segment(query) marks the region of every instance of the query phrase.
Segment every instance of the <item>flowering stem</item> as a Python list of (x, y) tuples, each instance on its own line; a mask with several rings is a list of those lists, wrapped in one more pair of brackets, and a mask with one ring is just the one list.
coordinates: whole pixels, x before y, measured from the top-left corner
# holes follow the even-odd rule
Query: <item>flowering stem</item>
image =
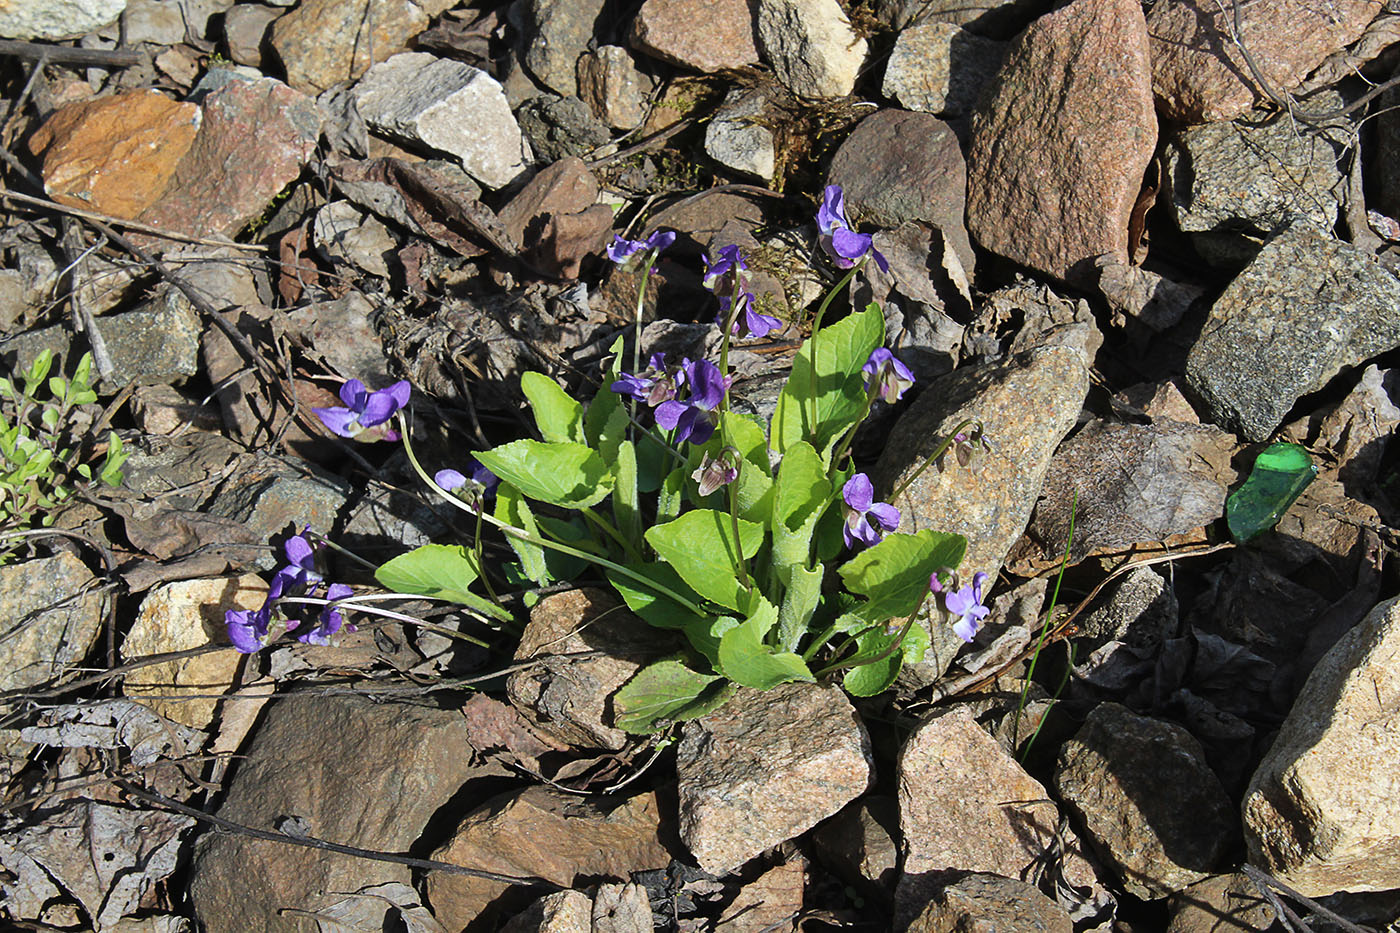
[[(721, 451), (729, 444), (728, 425), (729, 400), (728, 357), (731, 339), (738, 314), (742, 309), (742, 302), (735, 296), (731, 301), (730, 315), (725, 319), (720, 354), (720, 371), (723, 389), (720, 405), (719, 429)], [(734, 541), (741, 541), (738, 522), (736, 485), (738, 481), (738, 476), (726, 486), (726, 496)], [(736, 574), (738, 581), (746, 590), (753, 589), (747, 569), (747, 563), (740, 546), (737, 552)], [(742, 456), (737, 469), (743, 471)]]
[(825, 313), (837, 294), (843, 290), (863, 267), (869, 255), (867, 252), (825, 296), (813, 319), (811, 334), (811, 382), (812, 404), (811, 408), (813, 445), (815, 448), (817, 438), (818, 412), (817, 408), (818, 396), (817, 388), (818, 376), (817, 357), (818, 347), (816, 340)]
[(861, 660), (858, 654), (845, 661), (834, 663), (816, 672), (814, 676), (819, 677), (843, 669), (877, 663), (886, 659), (901, 647), (902, 643), (914, 624), (929, 594), (926, 590), (914, 611), (906, 620), (896, 636), (884, 650), (872, 657)]
[(632, 373), (638, 373), (640, 369), (644, 307), (646, 291), (652, 268), (658, 257), (659, 253), (657, 249), (647, 249), (641, 271), (641, 278), (635, 311), (635, 334)]
[[(707, 615), (700, 607), (663, 584), (618, 563), (591, 553), (525, 531), (488, 514), (484, 510), (476, 513), (484, 520), (509, 536), (539, 547), (545, 547), (604, 567), (669, 597), (680, 606), (698, 616)], [(427, 487), (452, 506), (467, 511), (473, 511), (471, 506), (437, 486), (428, 475), (418, 460), (409, 440), (407, 421), (400, 411), (398, 416), (402, 441), (411, 466)]]
[(328, 538), (314, 531), (308, 532), (318, 543), (328, 547), (366, 568), (374, 571), (378, 566)]
[(928, 467), (932, 463), (945, 453), (954, 442), (958, 434), (974, 423), (974, 419), (963, 419), (947, 436), (917, 470), (906, 479), (892, 494), (889, 501), (893, 502), (897, 500)]
[[(491, 648), (489, 643), (461, 632), (432, 624), (415, 617), (370, 605), (363, 604), (360, 600), (377, 599), (430, 599), (435, 597), (395, 594), (370, 594), (338, 600), (331, 600), (313, 597), (282, 597), (278, 602), (319, 606), (333, 609), (340, 608), (352, 609), (365, 614), (387, 618), (437, 631), (449, 637), (463, 640), (483, 648)], [(484, 617), (474, 613), (466, 607), (462, 607), (464, 611), (475, 616), (481, 621), (487, 621)]]

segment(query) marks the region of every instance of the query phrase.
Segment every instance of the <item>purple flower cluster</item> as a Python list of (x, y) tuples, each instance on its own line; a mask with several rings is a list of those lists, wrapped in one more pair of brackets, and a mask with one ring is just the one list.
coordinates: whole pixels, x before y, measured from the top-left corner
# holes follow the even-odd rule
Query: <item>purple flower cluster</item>
[(879, 542), (886, 532), (895, 531), (899, 526), (901, 518), (899, 510), (892, 505), (875, 501), (873, 485), (866, 473), (856, 473), (843, 485), (842, 492), (844, 521), (843, 526), (843, 537), (846, 547), (870, 546)]
[[(225, 615), (228, 637), (237, 651), (249, 654), (257, 652), (267, 643), (274, 614), (285, 597), (300, 595), (313, 595), (316, 588), (324, 586), (323, 598), (332, 602), (349, 597), (354, 591), (346, 584), (325, 584), (322, 576), (315, 568), (313, 548), (304, 536), (305, 531), (287, 540), (283, 550), (288, 562), (274, 575), (262, 608), (255, 610), (228, 610)], [(314, 625), (308, 620), (290, 616), (286, 618), (286, 632), (306, 628), (296, 637), (300, 642), (319, 645), (329, 645), (331, 637), (343, 627), (353, 630), (338, 610), (328, 604), (316, 617)]]
[[(624, 374), (610, 386), (612, 391), (638, 399), (655, 409), (655, 418), (658, 425), (675, 433), (674, 440), (677, 444), (687, 441), (703, 445), (712, 435), (716, 426), (716, 412), (732, 379), (723, 376), (716, 365), (706, 360), (691, 361), (685, 358), (678, 369), (667, 368), (663, 354), (653, 354), (648, 369), (638, 374)], [(689, 394), (683, 401), (680, 396), (683, 389)]]
[(400, 381), (384, 389), (372, 392), (358, 379), (350, 379), (340, 387), (339, 395), (346, 407), (333, 407), (313, 408), (314, 412), (326, 427), (339, 436), (366, 442), (381, 440), (393, 441), (399, 438), (398, 432), (388, 423), (392, 416), (408, 404), (411, 391), (410, 382)]
[(843, 189), (837, 185), (830, 185), (825, 188), (822, 204), (816, 217), (821, 247), (838, 267), (848, 269), (869, 254), (882, 271), (889, 271), (887, 259), (874, 247), (871, 235), (855, 233), (846, 217)]
[(941, 595), (946, 611), (957, 618), (952, 630), (965, 642), (971, 643), (991, 610), (983, 604), (983, 586), (988, 577), (986, 572), (976, 572), (971, 584), (958, 588), (955, 574), (952, 585), (944, 588), (936, 573), (930, 576), (929, 589), (937, 596)]
[(675, 231), (665, 230), (657, 230), (644, 240), (629, 240), (614, 234), (614, 241), (606, 248), (606, 254), (609, 260), (619, 265), (626, 263), (633, 256), (648, 250), (653, 250), (658, 253), (671, 245), (675, 240), (677, 235)]
[(755, 297), (750, 289), (747, 266), (736, 244), (719, 249), (719, 258), (712, 263), (707, 256), (701, 256), (705, 266), (703, 285), (715, 293), (719, 300), (720, 310), (715, 322), (722, 326), (733, 316), (732, 336), (761, 338), (782, 327), (782, 322), (775, 317), (759, 313), (755, 308)]

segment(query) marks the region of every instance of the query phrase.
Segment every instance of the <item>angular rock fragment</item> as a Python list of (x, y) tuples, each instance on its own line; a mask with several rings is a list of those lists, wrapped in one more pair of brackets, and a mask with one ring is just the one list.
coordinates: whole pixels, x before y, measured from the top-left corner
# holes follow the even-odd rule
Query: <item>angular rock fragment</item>
[(869, 737), (841, 688), (795, 683), (764, 691), (742, 689), (724, 707), (685, 725), (677, 754), (680, 836), (704, 870), (725, 875), (772, 846), (806, 831), (866, 791), (872, 778)]
[(987, 873), (971, 873), (941, 887), (930, 902), (907, 929), (907, 933), (945, 933), (956, 930), (979, 929), (1033, 930), (1037, 933), (1070, 933), (1074, 927), (1070, 916), (1035, 887), (1022, 881)]
[(968, 153), (967, 221), (971, 234), (992, 252), (1062, 280), (1091, 281), (1094, 259), (1106, 253), (1127, 260), (1130, 217), (1155, 147), (1157, 126), (1151, 90), (1147, 32), (1140, 4), (1132, 0), (1077, 0), (1036, 21), (1010, 45), (1005, 63), (973, 114)]
[(1186, 381), (1207, 408), (1213, 421), (1249, 441), (1267, 440), (1299, 398), (1321, 388), (1339, 372), (1400, 344), (1400, 319), (1393, 311), (1400, 303), (1400, 279), (1352, 245), (1337, 240), (1309, 220), (1297, 218), (1289, 222), (1227, 288), (1213, 306), (1201, 334), (1187, 356)]
[(0, 7), (0, 37), (25, 40), (36, 39), (61, 39), (84, 35), (116, 21), (126, 7), (127, 0), (12, 0)]
[(368, 125), (399, 140), (453, 154), (472, 177), (494, 189), (510, 183), (523, 172), (530, 155), (500, 84), (480, 69), (425, 53), (411, 52), (397, 55), (373, 67), (355, 89), (360, 111)]
[(565, 97), (577, 96), (578, 91), (576, 72), (579, 59), (593, 44), (596, 24), (601, 18), (605, 0), (529, 0), (521, 6), (526, 22), (527, 38), (522, 60), (527, 70), (543, 85)]
[[(760, 59), (755, 36), (753, 13), (748, 0), (645, 0), (634, 19), (629, 39), (633, 48), (675, 65), (706, 73), (737, 69), (758, 64)], [(701, 21), (705, 24), (703, 30), (696, 27)]]
[(814, 98), (844, 97), (852, 92), (858, 72), (865, 59), (868, 43), (853, 32), (844, 12), (835, 0), (758, 0), (756, 21), (759, 46), (779, 81), (797, 97)]
[(1167, 0), (1152, 5), (1147, 25), (1151, 38), (1152, 87), (1166, 119), (1191, 124), (1230, 120), (1269, 100), (1239, 46), (1243, 46), (1275, 94), (1289, 91), (1329, 55), (1354, 41), (1383, 8), (1382, 0), (1330, 0), (1322, 5), (1308, 0), (1264, 0), (1255, 3), (1221, 4), (1208, 0)]
[(655, 79), (640, 70), (626, 49), (619, 46), (607, 45), (583, 54), (578, 60), (577, 73), (579, 97), (587, 103), (595, 116), (614, 129), (629, 130), (639, 126), (646, 117), (647, 101), (655, 86)]
[(1135, 895), (1149, 900), (1177, 891), (1209, 875), (1237, 839), (1238, 821), (1230, 800), (1206, 762), (1200, 743), (1180, 726), (1140, 716), (1113, 702), (1098, 705), (1073, 739), (1062, 746), (1054, 775), (1057, 792), (1079, 815), (1098, 852), (1116, 867), (1124, 887)]
[(971, 111), (980, 93), (999, 68), (1006, 50), (1005, 43), (983, 37), (951, 23), (943, 22), (913, 26), (900, 32), (886, 65), (882, 88), (885, 96), (894, 98), (908, 110), (959, 117)]
[[(349, 4), (336, 0), (304, 0), (274, 24), (270, 41), (286, 71), (288, 84), (306, 93), (316, 94), (360, 77), (374, 64), (404, 50), (412, 38), (427, 28), (431, 19), (453, 5), (452, 0), (371, 0), (365, 3)], [(292, 6), (284, 0), (276, 0), (276, 5)]]
[(730, 93), (715, 112), (706, 129), (705, 148), (707, 154), (722, 165), (737, 172), (757, 177), (766, 184), (771, 180), (776, 166), (776, 142), (774, 133), (761, 119), (769, 95), (762, 90), (746, 91), (737, 89)]
[(6, 662), (0, 669), (0, 692), (17, 691), (70, 676), (72, 667), (88, 653), (99, 633), (104, 613), (104, 597), (95, 590), (96, 579), (83, 562), (64, 551), (52, 557), (33, 559), (0, 567), (0, 632), (6, 647)]
[(1368, 616), (1333, 646), (1312, 671), (1270, 749), (1253, 776), (1242, 807), (1250, 861), (1307, 896), (1318, 897), (1338, 891), (1381, 891), (1400, 887), (1400, 797), (1393, 791), (1400, 783), (1400, 689), (1400, 598), (1377, 605)]

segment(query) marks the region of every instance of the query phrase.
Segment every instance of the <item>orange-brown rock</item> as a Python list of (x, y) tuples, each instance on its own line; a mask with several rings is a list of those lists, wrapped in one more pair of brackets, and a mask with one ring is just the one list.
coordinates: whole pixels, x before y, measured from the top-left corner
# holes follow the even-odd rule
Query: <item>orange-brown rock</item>
[(61, 203), (131, 220), (156, 201), (167, 188), (181, 159), (192, 145), (202, 120), (198, 105), (175, 101), (155, 90), (138, 90), (63, 106), (29, 139), (29, 150), (42, 158), (42, 174), (47, 194)]

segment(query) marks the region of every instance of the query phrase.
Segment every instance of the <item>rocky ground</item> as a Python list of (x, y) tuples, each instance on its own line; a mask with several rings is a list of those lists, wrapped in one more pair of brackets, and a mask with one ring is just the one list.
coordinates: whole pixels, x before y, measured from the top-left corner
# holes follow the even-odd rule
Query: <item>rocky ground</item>
[[(354, 0), (15, 0), (0, 10), (4, 215), (0, 358), (17, 385), (46, 348), (69, 378), (90, 351), (94, 393), (29, 379), (36, 406), (6, 395), (0, 538), (0, 915), (16, 929), (121, 931), (482, 930), (1394, 930), (1400, 907), (1400, 592), (1393, 569), (1400, 344), (1400, 120), (1388, 82), (1400, 59), (1400, 17), (1375, 2), (1043, 0), (629, 0)], [(761, 308), (785, 326), (734, 351), (736, 403), (765, 414), (833, 274), (817, 248), (814, 210), (830, 183), (891, 266), (862, 273), (830, 317), (877, 300), (916, 388), (858, 435), (855, 460), (887, 494), (920, 467), (920, 444), (970, 416), (984, 421), (993, 447), (972, 469), (925, 471), (896, 502), (910, 523), (967, 536), (965, 568), (990, 574), (988, 625), (969, 646), (934, 617), (929, 654), (883, 696), (855, 701), (834, 684), (755, 690), (662, 735), (631, 737), (612, 722), (611, 693), (671, 645), (589, 581), (536, 594), (497, 580), (509, 626), (423, 600), (386, 602), (402, 619), (354, 613), (329, 646), (283, 640), (253, 655), (229, 647), (224, 612), (260, 607), (287, 537), (305, 529), (334, 543), (318, 555), (326, 577), (377, 593), (362, 565), (472, 532), (432, 503), (393, 444), (347, 444), (310, 416), (348, 379), (413, 385), (413, 437), (432, 465), (529, 433), (518, 379), (537, 369), (586, 400), (614, 339), (631, 336), (639, 274), (602, 258), (611, 236), (677, 230), (650, 286), (643, 347), (699, 355), (719, 343), (700, 258), (737, 243), (751, 260)], [(1271, 440), (1303, 445), (1317, 475), (1271, 531), (1240, 544), (1226, 527), (1226, 502)], [(20, 425), (55, 449), (52, 462), (15, 446)], [(125, 453), (117, 486), (95, 478)]]

